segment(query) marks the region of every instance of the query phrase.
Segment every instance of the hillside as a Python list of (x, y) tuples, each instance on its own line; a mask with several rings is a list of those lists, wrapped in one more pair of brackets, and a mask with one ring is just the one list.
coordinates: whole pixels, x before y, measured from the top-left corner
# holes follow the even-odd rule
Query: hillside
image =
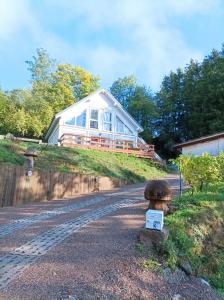
[(164, 175), (166, 173), (152, 162), (146, 159), (142, 159), (120, 154), (111, 153), (93, 150), (74, 148), (69, 148), (45, 145), (40, 145), (32, 143), (20, 142), (14, 142), (7, 140), (0, 140), (0, 164), (22, 165), (25, 161), (24, 152), (27, 148), (37, 149), (38, 156), (35, 160), (35, 164), (34, 168), (39, 169), (45, 169), (60, 172), (78, 172), (82, 174), (92, 174), (100, 176), (107, 176), (115, 178), (123, 178), (128, 179), (129, 184)]
[(189, 264), (193, 274), (199, 277), (205, 278), (211, 285), (224, 295), (224, 215), (224, 183), (220, 181), (220, 183), (208, 185), (204, 191), (195, 193), (193, 196), (190, 190), (188, 191), (180, 197), (175, 198), (174, 201), (177, 209), (175, 213), (170, 215), (166, 218), (165, 222), (169, 229), (170, 233), (169, 238), (165, 244), (165, 251), (167, 258), (168, 265), (172, 268), (185, 262), (185, 266)]

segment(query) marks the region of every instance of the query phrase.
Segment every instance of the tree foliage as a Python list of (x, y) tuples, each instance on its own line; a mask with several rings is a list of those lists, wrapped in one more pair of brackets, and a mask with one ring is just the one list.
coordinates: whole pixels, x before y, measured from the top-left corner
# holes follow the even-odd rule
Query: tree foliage
[(191, 60), (184, 70), (179, 69), (175, 72), (171, 72), (168, 76), (165, 76), (160, 89), (156, 96), (156, 101), (159, 113), (158, 126), (158, 136), (156, 140), (158, 146), (163, 154), (168, 157), (174, 155), (173, 144), (183, 142), (187, 140), (222, 131), (224, 130), (224, 48), (221, 51), (213, 50), (201, 63)]
[(44, 49), (37, 49), (37, 55), (32, 57), (32, 60), (26, 61), (31, 75), (31, 89), (18, 89), (5, 93), (0, 90), (0, 133), (5, 134), (9, 132), (18, 136), (38, 137), (43, 137), (47, 130), (55, 114), (94, 91), (99, 87), (99, 77), (93, 75), (80, 67), (69, 64), (57, 64), (55, 59), (52, 59)]
[(144, 130), (141, 135), (147, 142), (151, 142), (154, 129), (154, 121), (157, 115), (156, 110), (156, 106), (155, 106), (153, 94), (150, 89), (144, 86), (138, 85), (135, 77), (131, 75), (132, 76), (127, 76), (123, 78), (118, 78), (112, 85), (110, 89), (111, 93), (132, 116), (143, 128)]
[(46, 83), (50, 82), (51, 78), (51, 74), (53, 71), (56, 65), (56, 60), (51, 58), (50, 57), (46, 50), (42, 48), (38, 48), (37, 51), (37, 55), (32, 57), (32, 60), (25, 61), (28, 66), (28, 70), (30, 71), (31, 75), (32, 82)]
[[(141, 135), (148, 142), (153, 142), (156, 146), (156, 150), (165, 158), (175, 157), (176, 153), (173, 146), (177, 143), (217, 132), (224, 131), (224, 46), (220, 51), (214, 50), (199, 63), (193, 60), (183, 69), (178, 69), (165, 76), (157, 93), (152, 93), (149, 87), (138, 84), (137, 79), (132, 75), (119, 78), (113, 82), (110, 90), (113, 95), (144, 129)], [(9, 132), (19, 135), (24, 135), (32, 137), (43, 137), (54, 115), (65, 108), (93, 92), (99, 87), (99, 77), (93, 75), (79, 66), (58, 63), (50, 57), (46, 50), (39, 48), (31, 60), (26, 61), (31, 77), (31, 88), (13, 90), (7, 93), (0, 90), (0, 134)]]
[(223, 174), (223, 162), (224, 154), (220, 153), (217, 157), (209, 155), (208, 153), (204, 153), (202, 156), (186, 155), (181, 155), (172, 162), (178, 165), (180, 172), (182, 173), (187, 184), (191, 186), (193, 192), (195, 191), (202, 190), (204, 184), (215, 183), (221, 179), (220, 174)]
[(110, 91), (114, 97), (118, 100), (125, 109), (128, 110), (130, 98), (131, 97), (133, 96), (136, 88), (137, 83), (137, 79), (132, 75), (128, 76), (121, 78), (116, 79), (110, 88)]
[(83, 98), (88, 95), (92, 92), (99, 88), (99, 77), (95, 76), (78, 66), (74, 66), (70, 64), (58, 64), (56, 71), (52, 75), (52, 87), (54, 91), (58, 94), (64, 95), (68, 99), (73, 99), (73, 103)]
[(128, 111), (134, 118), (143, 128), (144, 129), (141, 135), (147, 142), (151, 142), (154, 129), (154, 123), (155, 119), (157, 116), (156, 108), (154, 103), (153, 96), (151, 90), (143, 86), (136, 86), (136, 87), (132, 95), (130, 96), (129, 101)]

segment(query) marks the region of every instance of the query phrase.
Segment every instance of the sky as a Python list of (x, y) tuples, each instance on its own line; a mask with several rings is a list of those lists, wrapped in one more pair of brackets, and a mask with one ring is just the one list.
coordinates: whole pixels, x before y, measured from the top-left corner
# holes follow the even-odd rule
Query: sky
[(59, 63), (69, 63), (80, 66), (101, 78), (101, 86), (108, 89), (116, 79), (133, 74), (137, 77), (139, 83), (150, 87), (154, 91), (158, 90), (164, 76), (169, 74), (171, 70), (175, 71), (179, 67), (184, 68), (191, 58), (200, 61), (214, 48), (221, 49), (224, 39), (223, 31), (224, 25), (224, 0), (59, 0), (0, 0), (0, 85), (3, 90), (9, 90), (19, 88), (28, 88), (30, 84), (30, 75), (25, 62), (35, 56), (37, 47), (46, 49), (52, 58), (56, 58)]

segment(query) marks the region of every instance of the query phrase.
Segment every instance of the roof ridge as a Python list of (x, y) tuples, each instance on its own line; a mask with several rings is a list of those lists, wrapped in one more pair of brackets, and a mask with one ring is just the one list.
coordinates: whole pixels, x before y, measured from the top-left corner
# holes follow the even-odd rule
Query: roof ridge
[(193, 144), (197, 142), (197, 141), (200, 142), (198, 141), (210, 140), (215, 139), (213, 138), (224, 136), (224, 132), (220, 132), (218, 133), (212, 134), (204, 136), (203, 136), (199, 138), (192, 139), (182, 143), (175, 144), (174, 146), (175, 148), (178, 147), (190, 144)]

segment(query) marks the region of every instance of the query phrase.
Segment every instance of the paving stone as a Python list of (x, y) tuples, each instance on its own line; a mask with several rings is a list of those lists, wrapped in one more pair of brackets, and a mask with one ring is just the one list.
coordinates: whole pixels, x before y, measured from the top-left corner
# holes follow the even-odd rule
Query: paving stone
[(130, 199), (125, 199), (114, 204), (110, 205), (104, 207), (84, 214), (74, 219), (61, 224), (50, 230), (36, 237), (32, 240), (19, 247), (0, 258), (0, 288), (6, 287), (10, 282), (12, 280), (18, 276), (27, 268), (40, 257), (45, 254), (58, 244), (68, 237), (70, 235), (77, 231), (82, 227), (93, 221), (94, 221), (121, 208), (126, 207), (139, 201), (139, 197)]
[(56, 217), (63, 214), (69, 213), (75, 210), (99, 203), (109, 199), (110, 198), (119, 195), (124, 195), (130, 192), (130, 191), (126, 192), (111, 193), (104, 196), (99, 195), (93, 196), (93, 198), (92, 199), (81, 202), (68, 205), (57, 208), (43, 212), (27, 218), (19, 219), (13, 221), (13, 222), (0, 226), (0, 237), (2, 237), (10, 234), (13, 233), (18, 230), (24, 229), (30, 226), (43, 221)]

